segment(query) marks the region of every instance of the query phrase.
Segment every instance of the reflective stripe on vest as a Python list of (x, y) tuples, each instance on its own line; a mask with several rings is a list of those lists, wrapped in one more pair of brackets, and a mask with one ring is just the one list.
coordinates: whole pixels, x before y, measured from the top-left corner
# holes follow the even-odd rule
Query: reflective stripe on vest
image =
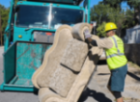
[(114, 54), (107, 56), (107, 59), (110, 58), (117, 56), (121, 56), (125, 54), (121, 53), (118, 47), (117, 42), (115, 37), (112, 37), (115, 44), (116, 49), (117, 47), (117, 52), (119, 53), (115, 54)]

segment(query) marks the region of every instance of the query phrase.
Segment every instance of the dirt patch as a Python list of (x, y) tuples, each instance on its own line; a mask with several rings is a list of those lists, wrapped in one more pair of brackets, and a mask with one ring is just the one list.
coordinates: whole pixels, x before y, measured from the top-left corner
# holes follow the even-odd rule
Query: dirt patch
[(131, 98), (124, 98), (124, 101), (127, 102), (140, 102), (140, 100), (139, 99)]
[[(133, 63), (129, 62), (128, 65), (128, 71), (125, 82), (125, 89), (123, 93), (122, 94), (124, 98), (125, 102), (140, 102), (140, 67), (137, 65)], [(110, 72), (107, 65), (105, 64), (103, 65), (98, 65), (97, 71), (95, 73), (94, 80), (96, 80), (99, 86), (103, 88), (107, 88), (108, 81), (110, 77)]]

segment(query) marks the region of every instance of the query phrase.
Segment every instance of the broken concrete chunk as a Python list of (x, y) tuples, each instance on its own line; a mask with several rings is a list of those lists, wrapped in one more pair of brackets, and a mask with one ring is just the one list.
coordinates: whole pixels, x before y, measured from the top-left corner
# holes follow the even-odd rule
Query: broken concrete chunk
[(69, 40), (69, 39), (73, 38), (71, 32), (72, 28), (71, 27), (67, 25), (62, 25), (64, 26), (59, 27), (55, 33), (54, 42), (52, 46), (49, 50), (46, 51), (42, 65), (37, 70), (34, 74), (32, 78), (32, 81), (35, 87), (39, 89), (40, 88), (48, 88), (51, 76), (56, 69), (57, 65), (60, 64), (60, 60), (63, 53), (63, 51), (66, 47)]
[(88, 46), (85, 42), (79, 41), (75, 39), (70, 39), (70, 40), (65, 50), (64, 49), (64, 53), (61, 60), (61, 64), (66, 67), (70, 69), (75, 72), (80, 72), (81, 69), (86, 57), (87, 57), (88, 50)]
[(76, 77), (76, 74), (75, 74), (70, 70), (63, 66), (59, 65), (58, 64), (57, 68), (52, 75), (51, 80), (49, 85), (49, 89), (50, 88), (56, 92), (58, 94), (63, 97), (66, 97), (70, 89), (71, 88), (74, 81)]
[(75, 24), (72, 28), (74, 28), (72, 30), (73, 38), (83, 41), (85, 41), (85, 38), (83, 32), (84, 34), (85, 29), (88, 29), (90, 32), (92, 30), (92, 26), (90, 24), (86, 23), (77, 23), (79, 24)]
[(76, 24), (73, 28), (73, 29), (69, 26), (68, 25), (64, 25), (58, 28), (55, 34), (54, 42), (52, 46), (49, 50), (46, 51), (43, 62), (39, 69), (35, 72), (32, 78), (33, 83), (35, 87), (39, 89), (39, 98), (40, 102), (77, 102), (82, 92), (86, 86), (95, 68), (99, 58), (102, 53), (102, 49), (97, 48), (99, 47), (90, 46), (93, 48), (89, 49), (84, 41), (85, 41), (84, 35), (83, 33), (85, 29), (87, 29), (91, 30), (91, 25), (90, 25), (86, 23), (79, 23), (81, 24)]

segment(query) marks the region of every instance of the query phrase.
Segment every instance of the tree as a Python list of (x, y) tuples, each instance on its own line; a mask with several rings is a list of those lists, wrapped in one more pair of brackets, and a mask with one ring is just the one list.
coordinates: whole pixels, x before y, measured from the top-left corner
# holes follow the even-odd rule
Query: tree
[(104, 22), (98, 26), (97, 29), (97, 33), (98, 31), (97, 35), (101, 37), (105, 37), (106, 33), (105, 32), (105, 28), (106, 22)]
[[(102, 27), (104, 24), (103, 22), (115, 22), (113, 23), (117, 24), (118, 28), (117, 33), (119, 36), (122, 36), (122, 33), (124, 36), (125, 31), (124, 33), (124, 30), (127, 28), (131, 27), (135, 25), (134, 18), (134, 14), (133, 10), (129, 10), (129, 9), (125, 11), (118, 7), (118, 8), (111, 7), (109, 4), (99, 3), (99, 4), (91, 8), (91, 19), (92, 21), (96, 21), (98, 25), (98, 29), (97, 27), (98, 31), (97, 29), (98, 33), (98, 35), (103, 35), (103, 34), (104, 33), (100, 32), (99, 31), (100, 30), (104, 27)], [(101, 34), (99, 33), (103, 33)], [(101, 26), (101, 29), (100, 27)], [(123, 33), (122, 32), (123, 30)]]
[(121, 28), (125, 19), (124, 20), (125, 16), (124, 12), (121, 11), (120, 8), (115, 8), (108, 6), (110, 5), (99, 4), (95, 6), (91, 9), (91, 17), (92, 21), (97, 21), (97, 24), (102, 25), (103, 22), (113, 22), (117, 24), (119, 28), (119, 33), (117, 34), (120, 34)]
[(1, 34), (0, 39), (1, 45), (3, 41), (3, 34), (5, 29), (7, 25), (8, 16), (9, 12), (9, 8), (7, 9), (2, 5), (0, 5), (0, 10), (1, 22), (1, 26), (0, 30)]
[(108, 12), (110, 8), (110, 6), (109, 5), (105, 5), (101, 3), (97, 5), (96, 5), (91, 8), (91, 19), (92, 21), (96, 21), (98, 25), (99, 24), (103, 24), (101, 23), (108, 20)]
[(128, 28), (133, 27), (136, 23), (134, 19), (134, 10), (128, 9), (126, 12), (125, 20), (124, 25), (123, 29), (124, 28)]
[(140, 24), (140, 0), (103, 0), (102, 4), (103, 2), (103, 4), (107, 4), (114, 8), (121, 8), (121, 6), (120, 6), (122, 2), (125, 2), (123, 1), (127, 2), (127, 4), (131, 7), (129, 8), (134, 9), (134, 15), (135, 21), (137, 25)]
[(130, 9), (128, 9), (125, 13), (125, 19), (123, 23), (121, 34), (122, 39), (124, 37), (126, 33), (126, 29), (130, 28), (135, 26), (136, 24), (134, 17), (134, 10)]
[(126, 16), (124, 11), (120, 11), (120, 8), (115, 8), (117, 9), (113, 8), (112, 8), (110, 12), (110, 15), (108, 17), (110, 21), (115, 23), (116, 24), (118, 28), (117, 33), (120, 37), (121, 36), (121, 32), (124, 25), (125, 19), (126, 21)]
[(121, 8), (121, 2), (124, 0), (103, 0), (103, 2), (101, 3), (107, 4), (111, 7), (116, 8)]
[(135, 21), (137, 25), (140, 24), (140, 0), (124, 0), (128, 2), (127, 3), (130, 7), (134, 9), (134, 13)]

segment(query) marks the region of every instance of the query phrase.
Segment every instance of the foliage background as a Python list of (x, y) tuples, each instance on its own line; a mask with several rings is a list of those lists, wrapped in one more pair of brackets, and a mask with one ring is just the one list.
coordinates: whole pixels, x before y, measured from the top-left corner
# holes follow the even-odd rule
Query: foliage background
[[(139, 24), (139, 21), (138, 23), (140, 17), (138, 17), (140, 13), (140, 12), (137, 14), (136, 15), (135, 8), (134, 6), (130, 6), (133, 4), (129, 4), (130, 3), (130, 0), (129, 1), (129, 3), (127, 1), (127, 0), (103, 0), (103, 1), (99, 3), (99, 4), (92, 7), (91, 10), (91, 19), (92, 21), (96, 21), (98, 25), (97, 28), (97, 35), (101, 36), (101, 37), (105, 35), (105, 32), (99, 30), (103, 30), (103, 26), (105, 25), (105, 22), (114, 22), (118, 27), (117, 34), (121, 37), (125, 36), (126, 32), (125, 32), (127, 28), (130, 28), (135, 26)], [(124, 1), (126, 1), (128, 4), (130, 7), (130, 8), (125, 10), (121, 8), (121, 3)]]

